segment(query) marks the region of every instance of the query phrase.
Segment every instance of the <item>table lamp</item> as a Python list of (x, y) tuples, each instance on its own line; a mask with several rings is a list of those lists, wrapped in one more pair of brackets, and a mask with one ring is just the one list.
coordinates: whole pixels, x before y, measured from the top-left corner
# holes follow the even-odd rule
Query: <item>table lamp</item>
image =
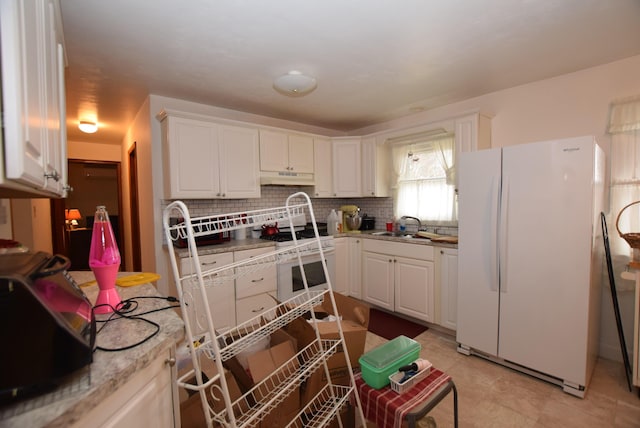
[(77, 209), (66, 209), (65, 212), (65, 221), (69, 229), (73, 229), (77, 227), (78, 226), (78, 222), (82, 217), (80, 211)]

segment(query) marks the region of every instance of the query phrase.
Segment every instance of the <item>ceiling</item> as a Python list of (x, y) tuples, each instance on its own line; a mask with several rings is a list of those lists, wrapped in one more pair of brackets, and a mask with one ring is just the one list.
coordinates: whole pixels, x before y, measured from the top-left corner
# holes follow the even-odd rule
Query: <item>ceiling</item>
[[(583, 69), (640, 54), (640, 0), (573, 0), (551, 1), (521, 0), (267, 0), (191, 0), (183, 2), (172, 0), (60, 0), (68, 61), (66, 74), (68, 140), (120, 144), (132, 119), (149, 93), (318, 126), (346, 134), (366, 126), (499, 90)], [(318, 79), (318, 88), (305, 97), (287, 97), (272, 89), (274, 78), (295, 69)], [(91, 136), (77, 131), (78, 120), (96, 118), (101, 129)]]

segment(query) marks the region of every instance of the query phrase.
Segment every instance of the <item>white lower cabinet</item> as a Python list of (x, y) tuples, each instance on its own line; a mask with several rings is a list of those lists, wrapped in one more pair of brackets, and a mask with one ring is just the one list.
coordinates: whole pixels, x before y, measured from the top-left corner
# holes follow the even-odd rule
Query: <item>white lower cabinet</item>
[[(253, 318), (267, 310), (277, 305), (277, 269), (275, 264), (255, 272), (251, 272), (238, 276), (235, 283), (235, 292), (236, 324), (241, 324)], [(244, 261), (260, 255), (269, 253), (273, 251), (272, 247), (243, 250), (234, 252), (234, 262)]]
[[(216, 310), (211, 310), (212, 319), (217, 328), (222, 331), (230, 328), (236, 325), (235, 285), (233, 278), (220, 284), (213, 285), (206, 287), (208, 302), (216, 302)], [(204, 271), (227, 265), (233, 263), (233, 252), (213, 254), (202, 255), (199, 257), (202, 271)], [(196, 269), (191, 266), (192, 259), (188, 257), (181, 259), (180, 271), (183, 276), (192, 272)], [(194, 310), (200, 317), (204, 316), (204, 311), (202, 307), (202, 300), (197, 296), (190, 296), (194, 304)], [(202, 325), (205, 325), (203, 318)]]
[(453, 330), (457, 330), (457, 319), (458, 265), (458, 250), (454, 248), (436, 248), (436, 298), (439, 302), (436, 322), (444, 327)]
[(173, 382), (175, 367), (169, 362), (175, 359), (175, 348), (170, 348), (156, 357), (147, 367), (137, 372), (122, 386), (114, 393), (86, 412), (82, 417), (73, 427), (120, 427), (124, 428), (150, 426), (161, 428), (180, 426), (180, 419), (177, 404), (177, 392)]
[(434, 288), (435, 272), (433, 250), (431, 246), (408, 244), (366, 239), (362, 244), (362, 299), (379, 307), (411, 316), (415, 318), (429, 322), (434, 322), (435, 309)]
[(334, 238), (335, 254), (335, 281), (332, 285), (334, 291), (345, 295), (348, 293), (350, 278), (350, 263), (349, 265), (348, 237), (340, 237)]
[(353, 237), (340, 237), (334, 239), (335, 251), (335, 284), (332, 284), (334, 291), (354, 298), (361, 299), (361, 243), (362, 239)]
[(399, 257), (394, 257), (394, 264), (395, 296), (395, 311), (401, 313), (429, 322), (434, 322), (435, 303), (434, 294), (434, 262), (430, 261)]
[[(394, 311), (394, 291), (395, 287), (394, 282), (393, 257), (389, 255), (371, 252), (365, 250), (362, 254), (362, 286), (363, 300), (385, 309)], [(366, 241), (364, 246), (366, 249)]]

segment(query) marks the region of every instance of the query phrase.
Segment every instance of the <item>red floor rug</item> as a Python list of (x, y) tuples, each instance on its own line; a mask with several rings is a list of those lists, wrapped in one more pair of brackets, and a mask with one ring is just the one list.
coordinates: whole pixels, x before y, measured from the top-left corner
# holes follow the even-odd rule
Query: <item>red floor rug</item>
[(383, 311), (372, 308), (370, 310), (370, 317), (368, 331), (390, 340), (400, 335), (413, 338), (420, 334), (428, 329), (428, 327), (415, 323)]

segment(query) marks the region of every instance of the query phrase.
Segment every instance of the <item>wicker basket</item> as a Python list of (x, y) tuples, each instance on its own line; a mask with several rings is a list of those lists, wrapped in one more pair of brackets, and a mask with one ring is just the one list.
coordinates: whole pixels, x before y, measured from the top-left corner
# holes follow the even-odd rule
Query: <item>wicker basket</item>
[(636, 204), (640, 203), (640, 201), (635, 201), (625, 206), (619, 213), (616, 220), (616, 228), (620, 237), (624, 239), (630, 246), (631, 248), (636, 249), (640, 249), (640, 233), (634, 232), (636, 233), (622, 233), (619, 228), (619, 221), (622, 213), (628, 208)]

